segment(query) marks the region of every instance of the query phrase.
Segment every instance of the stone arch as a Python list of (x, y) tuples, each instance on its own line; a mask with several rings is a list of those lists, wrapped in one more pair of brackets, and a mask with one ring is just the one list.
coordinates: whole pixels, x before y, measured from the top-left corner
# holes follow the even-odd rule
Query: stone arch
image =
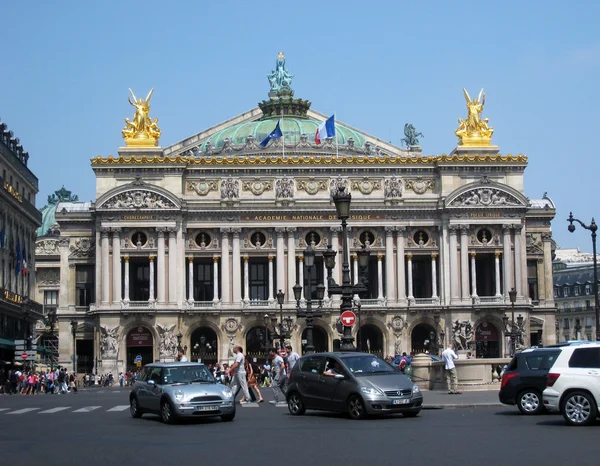
[(189, 325), (186, 331), (182, 340), (182, 345), (187, 344), (189, 348), (191, 345), (191, 337), (194, 332), (201, 327), (205, 327), (209, 328), (215, 332), (219, 343), (223, 341), (224, 336), (222, 330), (213, 322), (205, 318), (201, 318), (190, 325)]
[[(266, 354), (271, 345), (271, 341), (274, 336), (271, 331), (265, 328), (265, 326), (258, 323), (254, 323), (249, 325), (243, 335), (243, 339), (241, 345), (245, 354), (251, 359), (253, 358), (262, 359), (266, 358)], [(267, 340), (264, 339), (266, 335)]]
[[(503, 354), (508, 353), (508, 347), (506, 342), (504, 325), (501, 319), (491, 314), (487, 314), (480, 317), (474, 322), (473, 330), (474, 334), (475, 357), (479, 358), (488, 357), (493, 357), (497, 358), (502, 357)], [(485, 340), (478, 337), (477, 333), (483, 323), (487, 323), (493, 325), (497, 334), (496, 344), (490, 344), (490, 340)], [(483, 343), (487, 341), (484, 345)]]
[(188, 348), (187, 352), (189, 360), (202, 362), (205, 364), (215, 364), (218, 362), (220, 338), (217, 332), (212, 326), (206, 325), (198, 325), (194, 331), (190, 333), (189, 344), (184, 345)]
[[(333, 351), (333, 341), (338, 338), (339, 338), (337, 332), (334, 333), (334, 331), (330, 323), (322, 319), (318, 318), (313, 320), (313, 327), (317, 327), (323, 330), (327, 338), (327, 347), (328, 351)], [(299, 326), (297, 332), (293, 332), (292, 337), (296, 334), (297, 339), (292, 345), (294, 350), (298, 350), (300, 354), (303, 347), (302, 342), (303, 336), (306, 329), (306, 322), (303, 320)], [(313, 336), (314, 339), (314, 333)]]
[(120, 334), (119, 354), (117, 359), (124, 362), (124, 369), (127, 369), (127, 337), (132, 330), (137, 327), (144, 327), (149, 330), (153, 338), (152, 353), (152, 361), (142, 361), (143, 366), (144, 365), (150, 362), (154, 362), (159, 360), (159, 345), (160, 339), (157, 331), (152, 323), (141, 319), (137, 319), (134, 321), (123, 325)]
[(114, 199), (127, 192), (141, 191), (153, 193), (166, 201), (168, 205), (159, 208), (158, 210), (177, 210), (181, 209), (181, 202), (177, 196), (162, 187), (146, 183), (142, 181), (134, 181), (134, 182), (111, 189), (99, 197), (96, 202), (96, 210), (134, 210), (139, 208), (144, 209), (148, 209), (153, 207), (142, 206), (140, 207), (117, 207), (113, 205)]
[[(370, 316), (362, 319), (360, 323), (362, 330), (366, 327), (371, 326), (375, 328), (379, 331), (381, 339), (381, 354), (377, 353), (380, 357), (384, 358), (389, 355), (385, 353), (390, 351), (388, 347), (389, 343), (389, 334), (388, 336), (389, 329), (387, 329), (384, 323), (377, 319)], [(355, 345), (357, 349), (361, 346), (358, 339), (359, 335), (358, 321), (357, 319), (357, 324), (353, 329), (352, 333), (355, 339)], [(363, 340), (362, 351), (367, 352), (366, 341)], [(372, 344), (374, 343), (370, 342)]]
[(408, 333), (410, 340), (409, 347), (411, 352), (419, 353), (430, 352), (430, 340), (429, 335), (431, 331), (435, 332), (436, 336), (438, 336), (443, 327), (440, 325), (436, 326), (434, 319), (428, 316), (422, 316), (410, 322)]

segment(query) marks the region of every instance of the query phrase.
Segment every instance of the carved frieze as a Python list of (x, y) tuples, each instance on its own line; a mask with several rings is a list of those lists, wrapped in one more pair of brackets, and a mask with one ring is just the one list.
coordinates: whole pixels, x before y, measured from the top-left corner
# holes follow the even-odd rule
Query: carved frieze
[(56, 255), (60, 254), (59, 247), (59, 239), (44, 239), (36, 242), (35, 253), (37, 255)]
[(229, 177), (221, 180), (221, 200), (234, 200), (239, 198), (240, 192), (240, 180), (232, 178), (233, 177)]
[(384, 194), (385, 200), (390, 201), (392, 203), (396, 203), (402, 198), (403, 190), (403, 186), (401, 177), (392, 176), (390, 177), (386, 177), (384, 181)]
[(273, 182), (269, 180), (264, 181), (257, 178), (252, 181), (243, 181), (243, 191), (249, 191), (258, 196), (262, 194), (266, 191), (271, 191), (273, 188)]
[(159, 336), (159, 356), (162, 358), (172, 358), (176, 356), (177, 352), (177, 340), (174, 332), (175, 324), (167, 325), (163, 325), (157, 323), (156, 326)]
[(80, 238), (75, 240), (73, 244), (70, 247), (71, 254), (70, 257), (75, 257), (79, 258), (86, 257), (90, 257), (95, 255), (95, 249), (94, 244), (92, 238)]
[(173, 202), (162, 195), (148, 190), (138, 189), (140, 190), (130, 190), (113, 196), (101, 205), (102, 208), (111, 209), (169, 209), (176, 208), (176, 206)]
[(285, 177), (285, 178), (277, 179), (275, 183), (275, 194), (277, 199), (293, 199), (294, 195), (294, 179)]
[(526, 248), (527, 254), (543, 254), (543, 249), (540, 239), (539, 241), (539, 237), (531, 233), (526, 233)]
[(326, 191), (328, 186), (328, 181), (325, 179), (321, 179), (310, 178), (306, 179), (297, 179), (297, 186), (299, 190), (303, 190), (310, 195), (314, 195), (321, 191)]
[(337, 193), (340, 188), (344, 188), (345, 192), (349, 192), (348, 185), (348, 179), (341, 177), (343, 176), (339, 176), (331, 179), (329, 185), (330, 192), (331, 196), (332, 196)]
[(452, 340), (456, 350), (466, 350), (473, 349), (474, 345), (474, 341), (475, 333), (471, 321), (467, 320), (459, 321), (461, 320), (457, 320), (453, 323), (452, 332)]
[(55, 285), (60, 285), (60, 276), (59, 269), (51, 268), (49, 269), (39, 269), (36, 275), (38, 284), (46, 286)]
[(485, 207), (492, 206), (518, 206), (523, 204), (519, 200), (510, 194), (498, 189), (488, 188), (477, 188), (468, 191), (460, 195), (450, 203), (450, 207), (456, 207), (481, 206)]
[(200, 180), (193, 180), (188, 181), (187, 186), (188, 191), (192, 191), (200, 196), (204, 196), (208, 195), (211, 191), (218, 191), (218, 180), (198, 179)]
[(116, 357), (118, 350), (118, 334), (120, 326), (117, 326), (110, 328), (108, 326), (100, 325), (101, 333), (101, 340), (100, 344), (102, 357), (107, 359)]
[(371, 180), (367, 177), (363, 177), (362, 180), (351, 180), (351, 187), (353, 190), (357, 190), (366, 195), (371, 194), (375, 190), (381, 190), (381, 180)]
[(411, 190), (417, 194), (423, 194), (429, 190), (433, 191), (435, 187), (435, 180), (432, 178), (425, 179), (425, 178), (418, 177), (415, 179), (407, 179), (405, 183), (406, 183), (406, 188)]

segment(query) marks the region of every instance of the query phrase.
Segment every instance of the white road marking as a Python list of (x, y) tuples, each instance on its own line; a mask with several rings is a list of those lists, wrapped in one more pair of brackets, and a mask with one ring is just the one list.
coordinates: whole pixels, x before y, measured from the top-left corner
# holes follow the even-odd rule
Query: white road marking
[(50, 414), (66, 410), (72, 408), (69, 406), (65, 407), (58, 407), (39, 412), (38, 414)]
[(119, 405), (107, 410), (107, 412), (115, 412), (124, 411), (128, 409), (129, 409), (129, 405)]
[(7, 411), (11, 409), (12, 408), (0, 408), (0, 412)]
[(101, 408), (101, 406), (87, 406), (74, 411), (72, 412), (75, 413), (85, 413), (90, 412), (97, 409)]
[(279, 403), (275, 405), (275, 407), (282, 408), (286, 408), (288, 407), (287, 403)]
[(39, 410), (41, 408), (25, 408), (18, 410), (7, 413), (9, 415), (18, 414), (22, 414), (27, 413), (33, 411)]
[(257, 408), (259, 407), (258, 403), (251, 402), (249, 403), (245, 403), (240, 405), (241, 407), (246, 408)]

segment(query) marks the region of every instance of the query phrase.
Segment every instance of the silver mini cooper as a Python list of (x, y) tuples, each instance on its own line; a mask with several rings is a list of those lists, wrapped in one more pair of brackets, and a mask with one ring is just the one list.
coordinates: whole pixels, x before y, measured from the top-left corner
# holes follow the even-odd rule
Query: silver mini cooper
[(159, 414), (164, 422), (168, 424), (175, 422), (179, 417), (209, 417), (220, 416), (223, 421), (233, 421), (236, 412), (233, 393), (229, 388), (217, 382), (207, 367), (199, 363), (184, 362), (186, 363), (153, 363), (145, 366), (139, 380), (135, 382), (130, 394), (130, 412), (132, 417), (139, 418), (145, 413), (152, 413)]

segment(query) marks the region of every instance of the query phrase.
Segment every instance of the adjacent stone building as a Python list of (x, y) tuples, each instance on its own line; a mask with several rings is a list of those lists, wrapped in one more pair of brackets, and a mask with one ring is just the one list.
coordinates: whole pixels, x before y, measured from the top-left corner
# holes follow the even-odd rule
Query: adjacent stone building
[(0, 120), (0, 184), (0, 272), (1, 276), (0, 303), (0, 364), (13, 361), (15, 352), (15, 340), (25, 340), (34, 337), (34, 325), (42, 316), (42, 306), (33, 299), (35, 288), (34, 276), (32, 272), (35, 268), (35, 231), (41, 223), (41, 214), (35, 207), (35, 198), (38, 191), (38, 180), (28, 166), (29, 154), (24, 149), (19, 139), (8, 128), (6, 124)]
[[(57, 237), (38, 239), (38, 261), (57, 284), (61, 359), (66, 365), (75, 346), (81, 371), (105, 372), (135, 367), (135, 361), (173, 360), (176, 344), (185, 345), (189, 357), (210, 362), (229, 360), (233, 343), (240, 343), (251, 357), (262, 358), (275, 332), (272, 323), (280, 315), (275, 296), (280, 289), (285, 294), (283, 312), (295, 348), (302, 352), (305, 341), (305, 319), (296, 317), (297, 306), (292, 288), (298, 281), (315, 296), (317, 283), (328, 286), (322, 253), (330, 246), (338, 253), (333, 277), (340, 284), (342, 233), (331, 195), (342, 185), (352, 194), (349, 242), (352, 279), (358, 280), (356, 253), (363, 245), (370, 251), (367, 292), (354, 301), (361, 302), (356, 346), (383, 356), (406, 351), (437, 351), (437, 346), (452, 340), (460, 350), (473, 350), (478, 357), (503, 357), (508, 351), (502, 317), (511, 307), (508, 291), (516, 289), (515, 311), (525, 317), (523, 344), (555, 341), (555, 308), (552, 281), (552, 243), (550, 223), (556, 212), (551, 199), (530, 200), (526, 197), (523, 174), (528, 162), (525, 155), (503, 155), (491, 143), (492, 130), (480, 116), (484, 100), (466, 97), (469, 114), (456, 131), (460, 144), (449, 154), (423, 156), (413, 127), (406, 125), (406, 150), (337, 121), (334, 136), (315, 143), (315, 132), (328, 117), (311, 109), (309, 101), (295, 98), (282, 54), (269, 78), (269, 98), (251, 110), (162, 149), (158, 144), (158, 122), (149, 117), (149, 99), (132, 99), (137, 113), (122, 132), (127, 144), (114, 156), (92, 158), (91, 164), (96, 177), (96, 199), (94, 203), (59, 202), (56, 209)], [(338, 338), (339, 297), (326, 297), (321, 316), (315, 320), (314, 341), (317, 351), (332, 350)], [(310, 243), (317, 252), (310, 278), (304, 264), (304, 252)], [(279, 124), (284, 135), (261, 143)], [(299, 307), (305, 308), (305, 290)]]

